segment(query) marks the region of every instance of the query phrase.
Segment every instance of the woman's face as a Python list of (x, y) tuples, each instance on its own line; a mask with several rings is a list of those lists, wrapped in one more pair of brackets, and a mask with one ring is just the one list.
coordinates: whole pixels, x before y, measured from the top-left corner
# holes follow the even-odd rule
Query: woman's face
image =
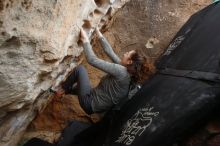
[(135, 50), (130, 50), (132, 51), (129, 51), (125, 53), (124, 54), (122, 58), (121, 59), (121, 64), (125, 66), (131, 64), (132, 64), (131, 56), (135, 53)]

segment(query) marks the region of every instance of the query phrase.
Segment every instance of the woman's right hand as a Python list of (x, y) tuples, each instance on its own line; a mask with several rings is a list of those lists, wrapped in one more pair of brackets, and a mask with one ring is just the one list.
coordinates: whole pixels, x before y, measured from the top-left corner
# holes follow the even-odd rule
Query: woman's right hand
[(83, 43), (88, 42), (89, 42), (89, 39), (86, 33), (83, 29), (82, 27), (80, 30), (80, 39)]
[(103, 33), (101, 33), (97, 27), (96, 26), (95, 31), (99, 38), (104, 36), (101, 34)]

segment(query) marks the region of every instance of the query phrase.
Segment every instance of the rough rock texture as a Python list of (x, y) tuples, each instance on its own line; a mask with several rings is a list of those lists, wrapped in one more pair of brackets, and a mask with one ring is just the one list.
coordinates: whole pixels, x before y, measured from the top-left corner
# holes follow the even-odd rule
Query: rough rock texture
[[(150, 61), (154, 62), (155, 60), (166, 47), (179, 29), (193, 13), (206, 6), (212, 2), (209, 0), (201, 0), (195, 1), (185, 0), (181, 1), (167, 0), (160, 1), (144, 0), (132, 0), (129, 2), (112, 17), (109, 17), (110, 23), (104, 24), (102, 31), (118, 54), (121, 55), (126, 51), (132, 49), (140, 48), (146, 56)], [(48, 129), (51, 131), (55, 131), (63, 128), (56, 125), (64, 125), (62, 124), (57, 124), (58, 122), (65, 123), (70, 119), (65, 116), (60, 116), (60, 114), (52, 114), (55, 116), (52, 118), (47, 118), (53, 113), (58, 113), (57, 109), (54, 111), (50, 104), (47, 110), (33, 121), (31, 125), (32, 131), (37, 130)], [(89, 76), (93, 85), (93, 86), (97, 85), (100, 79), (103, 75), (103, 73), (97, 69), (87, 64), (84, 57), (83, 63), (88, 70)], [(108, 58), (95, 37), (92, 42), (93, 48), (98, 57), (108, 60)], [(65, 114), (75, 115), (80, 114), (80, 112), (70, 111)], [(75, 105), (71, 103), (72, 107), (74, 110)], [(62, 107), (58, 110), (65, 110)], [(75, 98), (68, 95), (69, 98)], [(63, 104), (66, 102), (59, 101)], [(49, 129), (47, 125), (51, 125)], [(104, 18), (100, 21), (103, 22)], [(68, 103), (67, 107), (69, 107)]]
[[(74, 59), (77, 56), (81, 53), (82, 49), (77, 43), (79, 30), (80, 27), (87, 29), (98, 26), (101, 27), (115, 11), (128, 1), (126, 0), (82, 0), (78, 1), (68, 0), (63, 1), (57, 0), (46, 1), (42, 0), (35, 1), (33, 0), (0, 0), (0, 93), (0, 145), (7, 146), (15, 146), (22, 134), (30, 122), (35, 117), (36, 113), (42, 109), (50, 99), (48, 95), (47, 89), (51, 87), (53, 81), (53, 89), (64, 79), (68, 73), (77, 63)], [(45, 101), (40, 97), (45, 97)], [(92, 31), (88, 32), (91, 36)]]
[[(98, 117), (90, 117), (85, 114), (79, 109), (76, 97), (67, 95), (60, 99), (54, 98), (47, 90), (53, 84), (52, 88), (55, 88), (78, 63), (78, 57), (82, 51), (82, 48), (78, 46), (78, 39), (79, 27), (85, 28), (91, 37), (94, 26), (103, 27), (103, 31), (117, 53), (121, 55), (126, 51), (132, 49), (140, 48), (150, 61), (154, 61), (166, 47), (175, 34), (188, 18), (194, 12), (211, 3), (211, 0), (183, 0), (179, 1), (171, 0), (132, 0), (123, 7), (122, 6), (130, 0), (81, 0), (77, 1), (69, 0), (62, 1), (58, 0), (45, 1), (41, 0), (36, 1), (32, 0), (0, 0), (0, 100), (0, 146), (15, 146), (20, 139), (26, 128), (38, 113), (38, 115), (29, 127), (25, 137), (28, 138), (35, 136), (43, 138), (46, 137), (48, 141), (52, 142), (57, 139), (60, 131), (69, 120), (76, 119), (87, 122), (96, 121)], [(98, 83), (103, 73), (88, 65), (84, 59), (83, 64), (88, 68), (90, 77), (94, 86)], [(93, 44), (95, 52), (102, 58), (107, 59), (95, 38)], [(50, 101), (50, 104), (45, 108)]]

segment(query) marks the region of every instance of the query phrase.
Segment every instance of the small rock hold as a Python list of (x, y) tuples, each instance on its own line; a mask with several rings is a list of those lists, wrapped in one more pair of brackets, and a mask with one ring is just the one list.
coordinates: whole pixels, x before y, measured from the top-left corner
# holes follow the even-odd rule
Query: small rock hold
[(1, 32), (1, 35), (4, 36), (6, 35), (6, 32)]
[(8, 2), (6, 5), (6, 8), (10, 7), (9, 6)]
[(154, 37), (152, 38), (150, 38), (147, 42), (145, 46), (145, 47), (149, 49), (154, 48), (154, 45), (159, 43), (159, 40)]
[(115, 1), (116, 0), (110, 0), (110, 4), (113, 4)]
[(54, 54), (50, 53), (46, 52), (48, 53), (45, 53), (43, 54), (44, 58), (45, 61), (50, 62), (54, 62), (58, 60), (58, 59)]
[(20, 17), (16, 16), (15, 18), (16, 20), (20, 20)]

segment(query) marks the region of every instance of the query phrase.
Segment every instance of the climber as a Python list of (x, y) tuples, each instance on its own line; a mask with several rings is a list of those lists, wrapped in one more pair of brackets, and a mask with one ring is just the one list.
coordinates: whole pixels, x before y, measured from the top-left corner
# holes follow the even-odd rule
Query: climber
[(82, 40), (84, 50), (88, 63), (93, 66), (107, 73), (101, 80), (97, 87), (93, 88), (91, 87), (87, 72), (83, 65), (78, 65), (62, 84), (61, 88), (56, 93), (60, 92), (59, 95), (62, 95), (62, 93), (69, 94), (74, 94), (78, 95), (80, 105), (84, 110), (87, 114), (98, 113), (107, 111), (111, 109), (115, 105), (123, 100), (125, 100), (128, 93), (129, 87), (131, 80), (134, 82), (139, 82), (145, 78), (143, 74), (147, 75), (147, 74), (151, 73), (149, 68), (146, 64), (146, 58), (140, 55), (135, 49), (125, 53), (121, 59), (115, 54), (110, 45), (105, 38), (98, 29), (95, 30), (98, 36), (102, 46), (107, 55), (112, 59), (113, 63), (105, 61), (100, 59), (95, 55), (89, 42), (89, 39), (85, 31), (81, 28), (80, 37), (81, 42)]

